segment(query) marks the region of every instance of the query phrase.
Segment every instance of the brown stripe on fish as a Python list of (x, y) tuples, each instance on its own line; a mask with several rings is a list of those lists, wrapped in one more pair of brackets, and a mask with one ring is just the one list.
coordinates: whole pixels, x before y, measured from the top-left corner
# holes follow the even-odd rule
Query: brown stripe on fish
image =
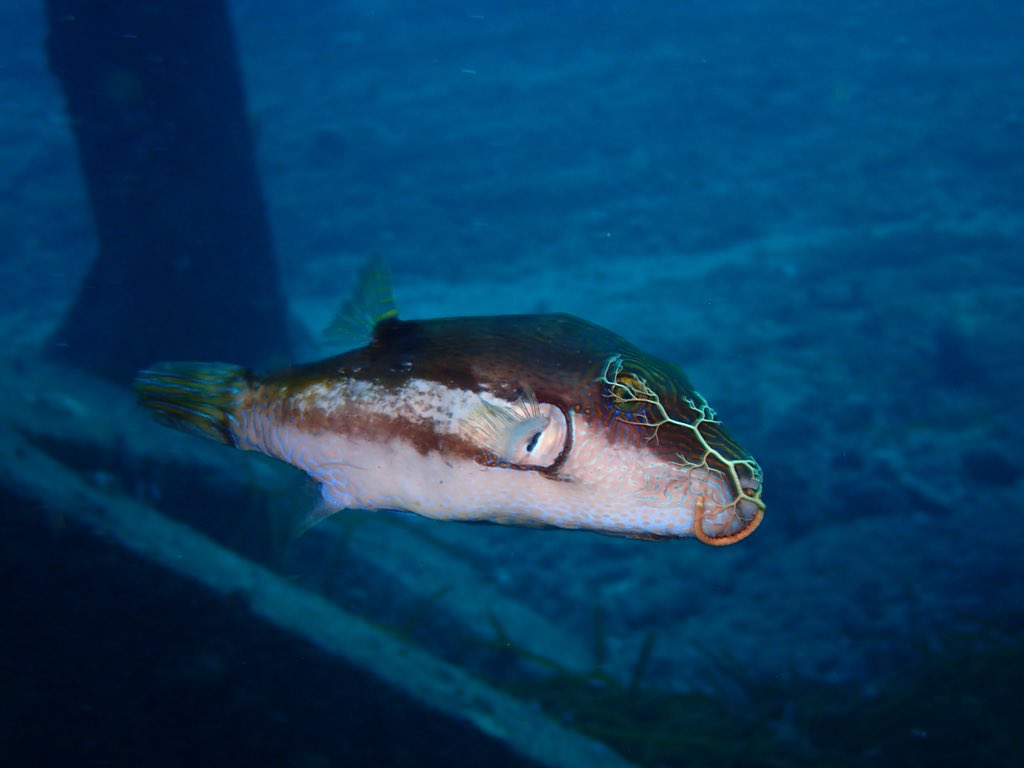
[(311, 437), (327, 434), (382, 442), (401, 440), (413, 446), (420, 455), (439, 450), (457, 456), (473, 458), (480, 450), (458, 432), (459, 414), (472, 404), (476, 393), (442, 387), (433, 382), (407, 378), (402, 386), (394, 387), (352, 379), (296, 383), (290, 382), (284, 387), (270, 381), (253, 389), (249, 401), (243, 404), (253, 415), (254, 422), (249, 437), (255, 448), (276, 455), (269, 434), (277, 426), (294, 428)]

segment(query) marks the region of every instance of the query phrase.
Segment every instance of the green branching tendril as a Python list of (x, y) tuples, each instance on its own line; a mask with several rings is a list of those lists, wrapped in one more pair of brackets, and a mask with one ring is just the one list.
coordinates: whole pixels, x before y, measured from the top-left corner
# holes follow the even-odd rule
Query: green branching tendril
[[(659, 430), (668, 423), (690, 431), (701, 449), (701, 455), (695, 460), (677, 453), (679, 467), (689, 471), (705, 472), (707, 476), (715, 474), (726, 477), (735, 491), (734, 500), (728, 505), (734, 518), (740, 518), (737, 508), (741, 500), (750, 502), (763, 512), (765, 506), (758, 492), (763, 479), (761, 467), (751, 459), (729, 460), (709, 443), (700, 429), (702, 424), (720, 424), (714, 411), (699, 393), (694, 392), (692, 397), (684, 394), (683, 401), (698, 416), (692, 423), (672, 417), (667, 411), (658, 395), (640, 374), (625, 370), (621, 354), (608, 358), (601, 376), (597, 380), (605, 385), (608, 397), (618, 412), (617, 418), (626, 424), (647, 429), (649, 433), (645, 438), (646, 442), (658, 441)], [(744, 488), (738, 470), (742, 466), (753, 476), (755, 488), (752, 492)]]

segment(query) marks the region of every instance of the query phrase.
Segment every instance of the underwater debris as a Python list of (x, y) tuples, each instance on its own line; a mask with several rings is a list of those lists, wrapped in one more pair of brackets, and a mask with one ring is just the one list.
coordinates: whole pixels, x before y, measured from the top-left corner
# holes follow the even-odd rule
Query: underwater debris
[(635, 661), (631, 680), (626, 684), (603, 672), (600, 666), (585, 674), (570, 672), (551, 660), (541, 659), (511, 639), (495, 618), (496, 646), (553, 670), (549, 677), (504, 685), (515, 695), (539, 705), (551, 717), (605, 743), (643, 767), (694, 765), (710, 768), (846, 768), (868, 764), (885, 768), (967, 767), (994, 768), (1024, 765), (1024, 736), (1019, 727), (1020, 691), (1024, 690), (1024, 614), (1012, 614), (968, 630), (945, 635), (923, 652), (918, 662), (873, 683), (867, 694), (862, 683), (836, 684), (807, 679), (794, 670), (784, 677), (760, 677), (747, 673), (741, 661), (723, 653), (702, 649), (720, 678), (709, 690), (675, 691), (642, 686), (642, 678), (655, 636), (648, 633)]

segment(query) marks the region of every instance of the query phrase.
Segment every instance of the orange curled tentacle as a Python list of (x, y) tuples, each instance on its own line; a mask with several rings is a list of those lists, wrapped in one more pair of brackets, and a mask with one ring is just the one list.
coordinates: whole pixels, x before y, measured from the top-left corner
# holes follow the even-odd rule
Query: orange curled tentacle
[(754, 532), (763, 520), (764, 508), (759, 508), (756, 514), (746, 526), (735, 533), (725, 536), (713, 537), (703, 531), (705, 501), (703, 496), (698, 496), (694, 508), (694, 521), (693, 528), (695, 537), (704, 544), (715, 546), (726, 546), (742, 540)]

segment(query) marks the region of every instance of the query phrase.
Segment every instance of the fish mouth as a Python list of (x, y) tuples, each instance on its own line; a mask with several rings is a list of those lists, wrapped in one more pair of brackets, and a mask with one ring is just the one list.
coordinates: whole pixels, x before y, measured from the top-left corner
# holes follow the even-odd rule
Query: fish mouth
[(697, 539), (706, 544), (714, 546), (725, 546), (741, 541), (754, 532), (763, 520), (765, 505), (761, 498), (761, 471), (757, 464), (750, 459), (732, 464), (728, 473), (739, 490), (731, 502), (723, 506), (715, 505), (717, 512), (708, 515), (710, 505), (703, 495), (697, 497), (694, 510), (694, 534)]
[(764, 513), (764, 505), (759, 498), (743, 498), (738, 501), (736, 508), (736, 514), (738, 518), (745, 526), (743, 530), (742, 537), (750, 534), (760, 523)]

